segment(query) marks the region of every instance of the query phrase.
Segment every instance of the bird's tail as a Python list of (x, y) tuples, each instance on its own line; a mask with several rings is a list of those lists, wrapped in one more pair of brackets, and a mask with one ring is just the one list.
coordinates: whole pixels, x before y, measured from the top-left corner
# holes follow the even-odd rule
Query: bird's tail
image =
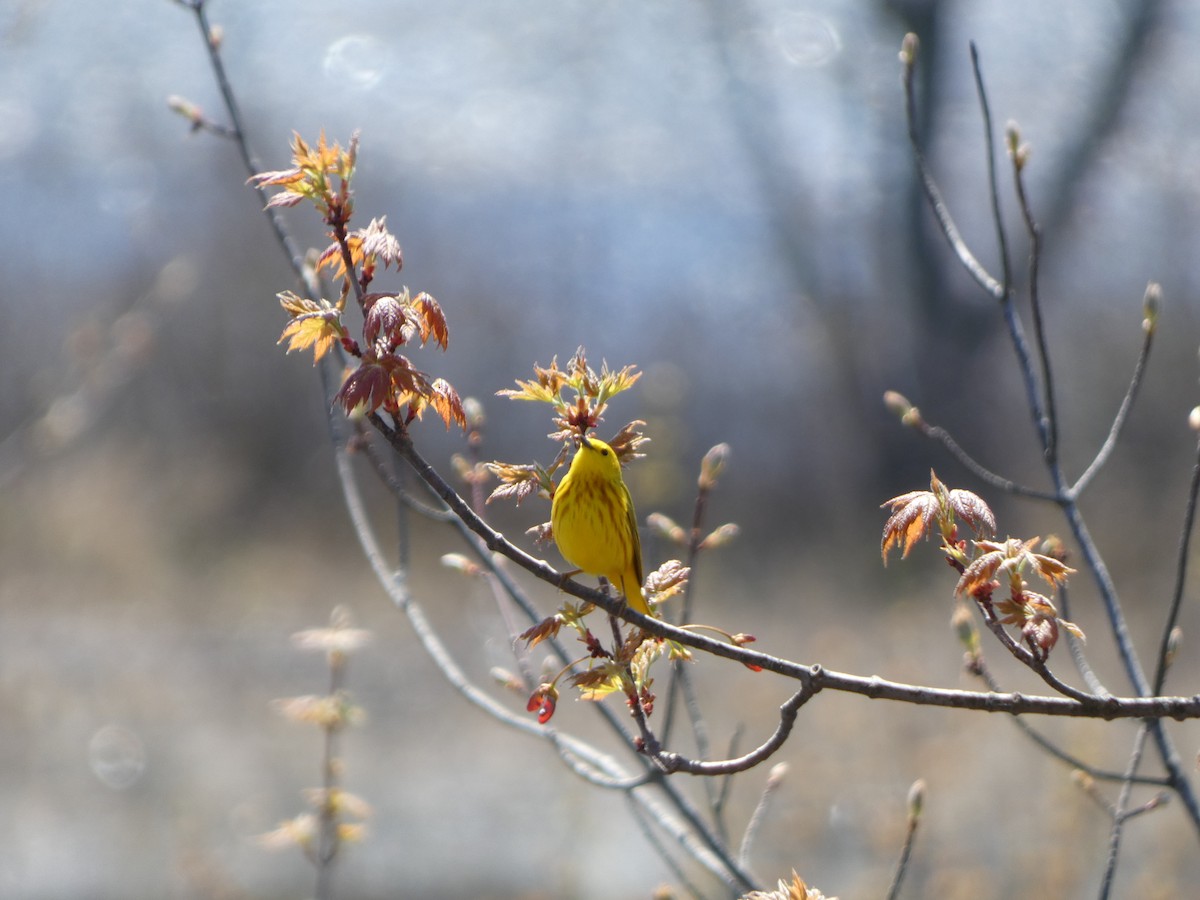
[(647, 615), (652, 615), (641, 584), (636, 572), (631, 569), (623, 574), (620, 580), (620, 586), (630, 608)]

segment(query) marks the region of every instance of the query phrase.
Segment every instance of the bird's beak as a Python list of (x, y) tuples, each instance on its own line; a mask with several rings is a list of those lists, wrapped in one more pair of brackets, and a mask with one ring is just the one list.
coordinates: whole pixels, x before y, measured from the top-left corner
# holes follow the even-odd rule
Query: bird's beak
[(580, 439), (583, 446), (589, 449), (594, 449), (592, 444), (586, 435), (581, 435)]

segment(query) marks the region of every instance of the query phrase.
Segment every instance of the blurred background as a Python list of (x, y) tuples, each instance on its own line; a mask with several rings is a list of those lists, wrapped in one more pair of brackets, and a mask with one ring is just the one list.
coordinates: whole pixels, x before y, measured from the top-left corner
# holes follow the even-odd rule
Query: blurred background
[[(932, 546), (884, 571), (878, 556), (883, 500), (927, 485), (929, 470), (992, 501), (1003, 533), (1028, 537), (1066, 530), (1051, 508), (997, 497), (883, 410), (883, 391), (900, 390), (993, 470), (1040, 488), (1047, 483), (999, 310), (959, 270), (921, 199), (907, 140), (897, 54), (906, 31), (921, 35), (919, 132), (965, 238), (993, 273), (999, 268), (968, 42), (978, 43), (998, 137), (1011, 118), (1031, 148), (1027, 186), (1045, 236), (1041, 288), (1060, 401), (1063, 460), (1077, 475), (1102, 443), (1138, 355), (1145, 284), (1163, 284), (1162, 330), (1124, 440), (1083, 504), (1148, 659), (1160, 639), (1195, 442), (1185, 418), (1197, 401), (1196, 221), (1200, 203), (1200, 5), (1176, 2), (846, 0), (620, 3), (611, 0), (208, 3), (226, 64), (263, 169), (285, 168), (292, 131), (344, 141), (361, 129), (357, 215), (384, 215), (404, 246), (405, 270), (384, 283), (432, 292), (450, 318), (450, 352), (418, 351), (417, 362), (485, 405), (485, 458), (549, 462), (548, 417), (494, 393), (585, 344), (593, 364), (636, 365), (645, 377), (611, 407), (607, 434), (640, 417), (654, 443), (627, 476), (639, 508), (689, 522), (698, 460), (717, 441), (732, 445), (732, 463), (711, 508), (712, 522), (737, 521), (742, 538), (705, 561), (697, 586), (700, 619), (759, 635), (762, 649), (840, 670), (932, 685), (973, 687), (948, 624), (953, 583)], [(336, 877), (343, 896), (644, 897), (671, 876), (631, 827), (622, 801), (578, 783), (544, 744), (494, 725), (444, 685), (361, 560), (337, 490), (317, 377), (307, 360), (274, 346), (284, 322), (274, 294), (293, 285), (231, 142), (190, 130), (166, 103), (179, 94), (226, 121), (192, 14), (169, 0), (11, 0), (0, 8), (0, 378), (0, 894), (27, 897), (296, 896), (312, 890), (312, 874), (297, 852), (267, 853), (252, 838), (302, 810), (301, 789), (318, 781), (319, 737), (271, 712), (272, 698), (323, 690), (323, 660), (293, 650), (289, 637), (345, 603), (375, 639), (351, 664), (350, 685), (369, 717), (344, 740), (346, 784), (374, 807), (369, 840), (348, 850)], [(908, 785), (927, 779), (927, 812), (905, 897), (1094, 896), (1109, 835), (1105, 814), (1005, 719), (821, 695), (777, 759), (791, 765), (750, 861), (767, 883), (796, 869), (832, 897), (881, 897), (900, 848)], [(453, 536), (430, 527), (416, 535), (415, 594), (475, 678), (512, 659), (488, 593), (439, 566)], [(1131, 823), (1118, 887), (1122, 896), (1178, 897), (1200, 877), (1195, 831), (1173, 805)], [(746, 747), (769, 734), (790, 685), (710, 660), (696, 664), (717, 746), (742, 724)], [(1110, 769), (1125, 766), (1133, 725), (1038, 722), (1068, 749)], [(1091, 583), (1079, 577), (1071, 607), (1102, 679), (1127, 692)], [(428, 421), (416, 430), (423, 454), (446, 472), (463, 439)], [(1019, 281), (1025, 282), (1028, 247), (1006, 172), (1001, 197)], [(544, 502), (491, 511), (513, 539), (549, 517)], [(753, 807), (766, 772), (742, 775), (729, 804), (735, 831)], [(1194, 694), (1200, 669), (1187, 637), (1169, 689)], [(325, 246), (316, 217), (299, 208), (285, 215), (303, 246)], [(564, 700), (555, 723), (592, 735), (590, 710)], [(1171, 726), (1185, 761), (1200, 747), (1200, 725)], [(1043, 690), (991, 651), (1005, 687)], [(673, 552), (646, 536), (651, 567)], [(529, 585), (548, 614), (554, 591)], [(1196, 633), (1194, 601), (1181, 624)]]

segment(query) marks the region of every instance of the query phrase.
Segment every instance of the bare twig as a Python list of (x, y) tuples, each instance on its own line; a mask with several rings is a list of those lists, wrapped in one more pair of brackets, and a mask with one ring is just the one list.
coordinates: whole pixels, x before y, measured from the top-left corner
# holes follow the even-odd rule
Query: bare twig
[[(1064, 636), (1068, 649), (1077, 670), (1090, 692), (1101, 697), (1113, 696), (1100, 680), (1085, 655), (1082, 642), (1068, 631)], [(1058, 604), (1063, 618), (1073, 621), (1071, 611), (1070, 592), (1066, 584), (1059, 584), (1057, 591)]]
[(914, 75), (918, 44), (916, 34), (910, 34), (906, 36), (901, 58), (903, 63), (902, 76), (905, 98), (909, 140), (924, 192), (939, 223), (940, 229), (963, 266), (980, 287), (995, 299), (1002, 300), (1007, 289), (989, 273), (973, 254), (963, 238), (944, 200), (939, 187), (930, 170), (919, 137), (915, 104)]
[(1110, 896), (1117, 865), (1126, 816), (1126, 810), (1133, 786), (1132, 777), (1136, 772), (1142, 757), (1149, 729), (1147, 724), (1143, 724), (1137, 732), (1127, 769), (1128, 776), (1122, 785), (1113, 815), (1108, 852), (1099, 895), (1100, 900), (1106, 900)]
[(815, 692), (812, 688), (805, 686), (780, 706), (780, 722), (775, 731), (766, 741), (754, 750), (737, 758), (715, 761), (691, 760), (674, 753), (664, 751), (656, 754), (655, 759), (668, 774), (682, 771), (697, 775), (725, 775), (746, 770), (760, 764), (773, 755), (787, 739), (794, 725), (799, 708), (812, 697)]
[[(1041, 373), (1045, 412), (1044, 446), (1046, 460), (1053, 465), (1057, 462), (1058, 426), (1052, 365), (1046, 339), (1040, 296), (1041, 231), (1033, 215), (1024, 182), (1024, 163), (1027, 151), (1020, 145), (1015, 126), (1010, 125), (1008, 131), (1010, 154), (1012, 161), (1015, 187), (1019, 205), (1030, 243), (1028, 276), (1030, 307)], [(975, 70), (979, 72), (978, 60), (972, 44), (973, 59)], [(982, 81), (978, 81), (981, 97), (983, 93)]]
[(1191, 539), (1195, 528), (1198, 495), (1200, 495), (1200, 441), (1198, 441), (1194, 466), (1185, 509), (1184, 521), (1180, 534), (1172, 599), (1164, 626), (1157, 659), (1152, 691), (1156, 693), (1164, 686), (1171, 660), (1171, 645), (1182, 605), (1187, 573)]
[(977, 461), (955, 441), (951, 434), (941, 426), (931, 425), (920, 419), (913, 424), (923, 435), (942, 444), (965, 468), (985, 483), (1003, 492), (1029, 498), (1057, 503), (1061, 500), (1055, 493), (1032, 488), (1010, 480), (990, 470)]
[(911, 854), (923, 810), (926, 786), (924, 780), (918, 780), (911, 786), (908, 796), (908, 814), (905, 838), (887, 896), (887, 900), (896, 900), (899, 896), (899, 892), (911, 858)]
[(743, 865), (747, 864), (752, 848), (764, 821), (769, 804), (776, 794), (788, 770), (786, 763), (780, 763), (773, 767), (769, 773), (756, 805), (747, 822), (739, 848), (738, 859)]
[(979, 603), (985, 624), (1007, 650), (1019, 661), (1036, 673), (1053, 689), (1065, 696), (1085, 702), (1101, 699), (1095, 695), (1074, 688), (1062, 681), (1049, 670), (1045, 660), (1041, 659), (1027, 648), (1017, 643), (1008, 633), (988, 604)]
[[(209, 62), (230, 120), (234, 140), (248, 176), (253, 176), (261, 172), (262, 168), (250, 149), (236, 97), (226, 72), (220, 50), (220, 43), (214, 34), (207, 17), (206, 0), (176, 0), (183, 6), (192, 10), (209, 56)], [(298, 280), (302, 283), (306, 282), (302, 256), (283, 222), (279, 210), (268, 206), (269, 198), (264, 187), (253, 185), (276, 239)]]
[[(1143, 343), (1130, 382), (1118, 411), (1113, 421), (1106, 439), (1093, 460), (1071, 488), (1070, 494), (1074, 499), (1079, 497), (1108, 460), (1124, 427), (1128, 415), (1141, 384), (1156, 330), (1148, 320), (1144, 330)], [(1146, 295), (1147, 302), (1157, 291), (1157, 285), (1152, 283), (1147, 289)]]
[(1065, 485), (1057, 468), (1051, 436), (1053, 427), (1044, 405), (1044, 384), (1040, 384), (1032, 364), (1032, 358), (1013, 296), (1013, 283), (1007, 235), (1000, 206), (995, 147), (989, 101), (982, 73), (977, 46), (971, 41), (970, 50), (973, 71), (984, 129), (985, 149), (988, 162), (988, 178), (991, 208), (1003, 269), (1003, 290), (999, 298), (1011, 342), (1018, 358), (1018, 367), (1025, 386), (1026, 402), (1033, 419), (1054, 484), (1057, 495), (1062, 496), (1065, 491)]

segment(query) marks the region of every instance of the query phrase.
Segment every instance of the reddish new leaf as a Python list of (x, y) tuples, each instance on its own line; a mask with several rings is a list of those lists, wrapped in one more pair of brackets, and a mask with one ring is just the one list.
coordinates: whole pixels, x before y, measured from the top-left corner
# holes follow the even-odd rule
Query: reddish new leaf
[(388, 398), (391, 391), (392, 380), (386, 367), (377, 361), (365, 359), (346, 379), (334, 399), (334, 403), (341, 406), (348, 415), (361, 408), (366, 412), (375, 412)]
[(432, 296), (425, 292), (421, 292), (411, 303), (419, 324), (422, 344), (426, 343), (431, 337), (443, 351), (448, 347), (448, 328), (445, 317), (439, 304)]

